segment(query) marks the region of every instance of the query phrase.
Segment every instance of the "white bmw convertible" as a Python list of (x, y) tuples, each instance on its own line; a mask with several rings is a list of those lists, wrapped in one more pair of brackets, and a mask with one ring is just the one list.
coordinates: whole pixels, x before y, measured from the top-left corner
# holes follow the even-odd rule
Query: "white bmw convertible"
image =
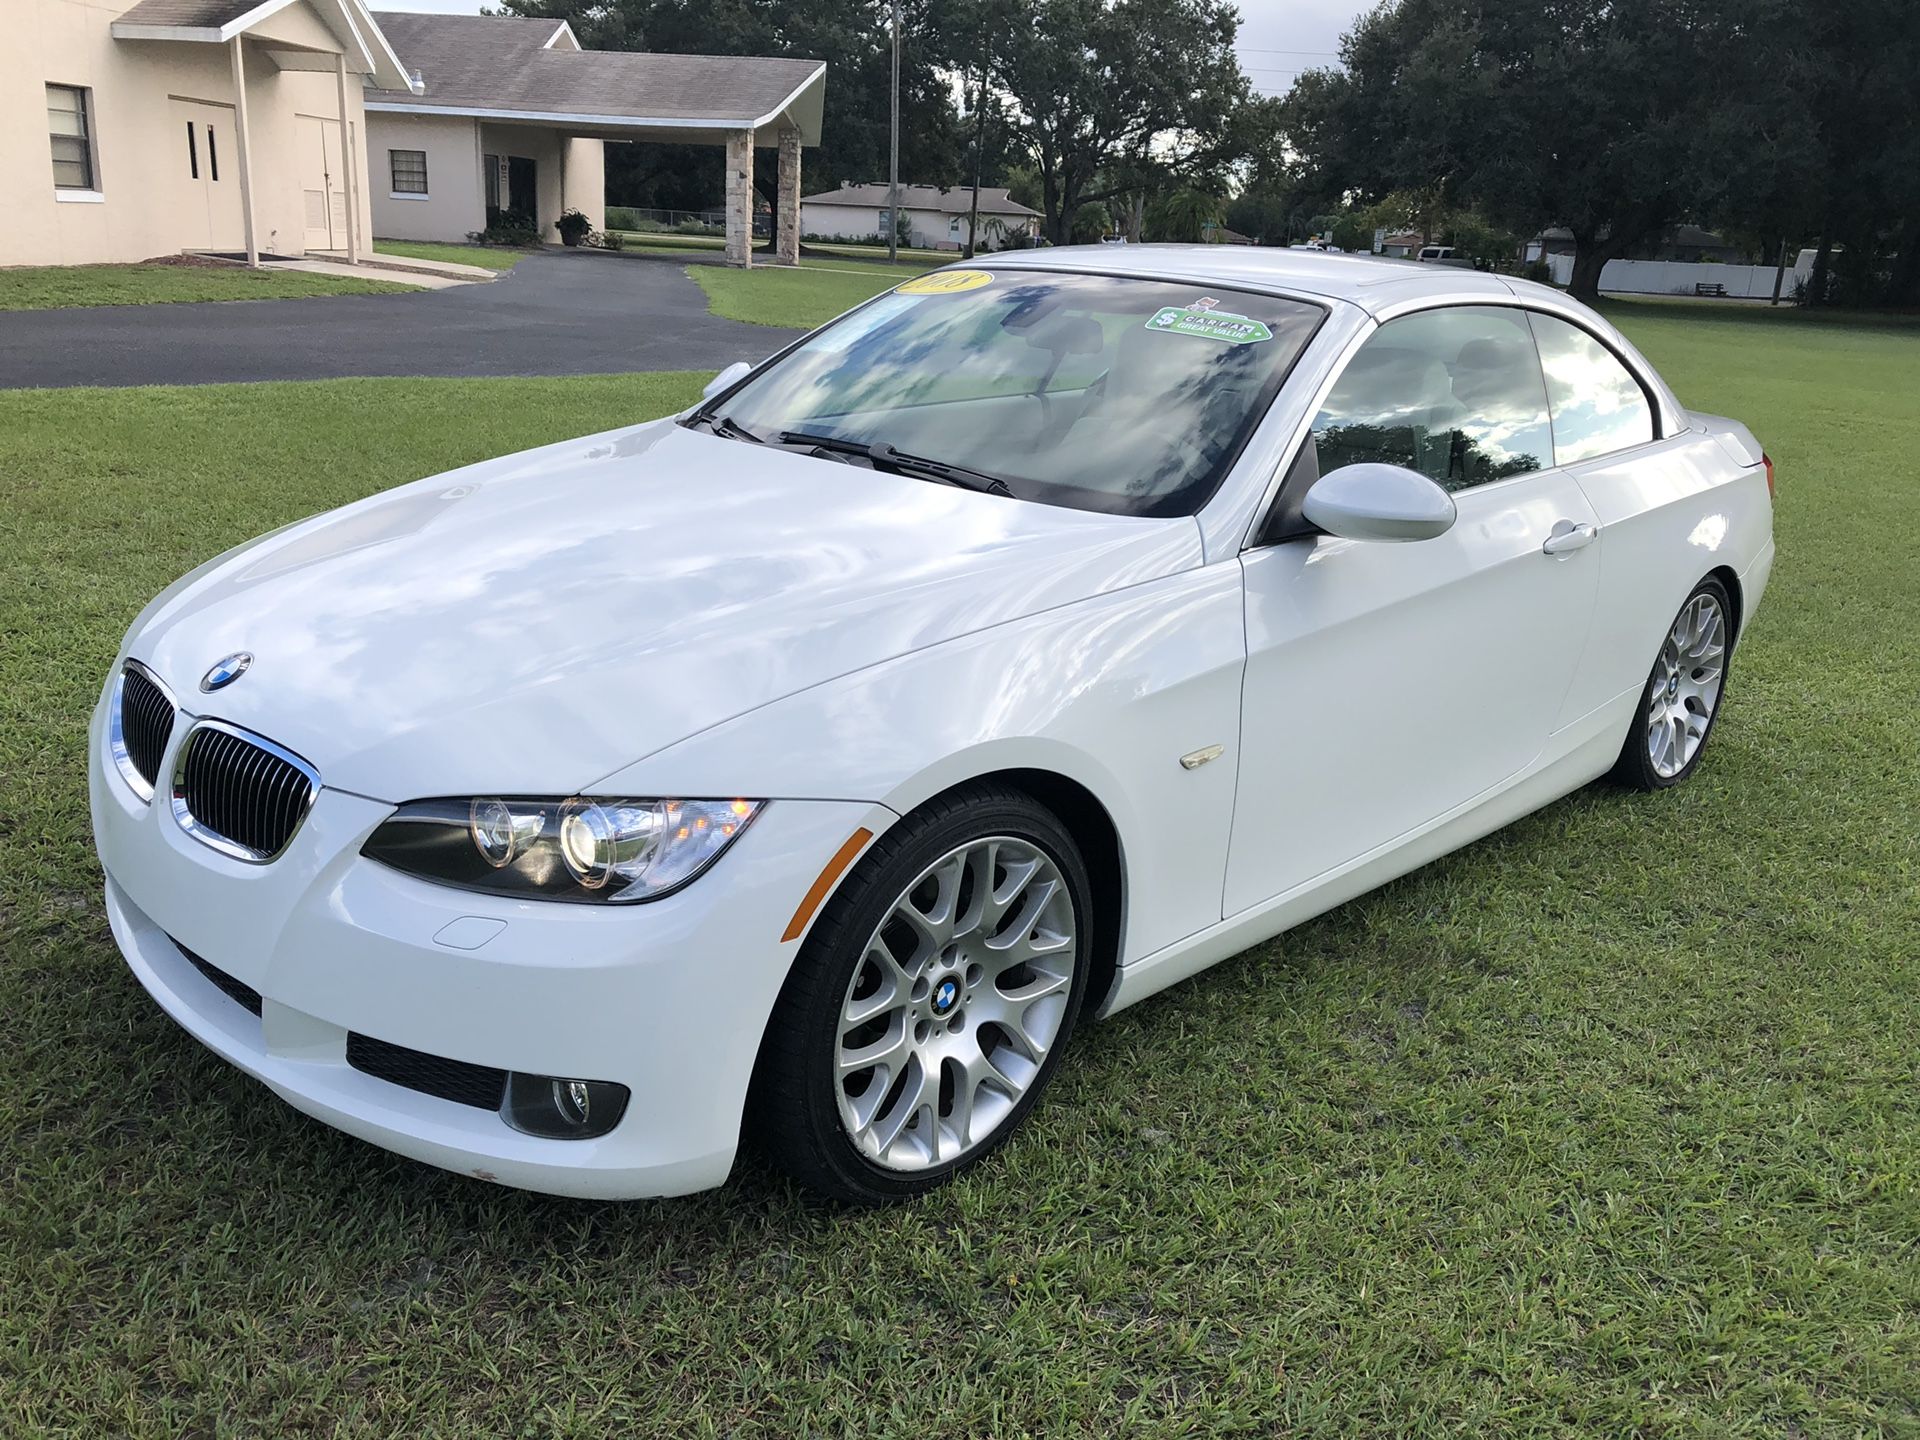
[(689, 413), (467, 467), (299, 523), (222, 555), (164, 591), (130, 627), (91, 726), (91, 809), (114, 935), (141, 984), (191, 1034), (307, 1113), (405, 1155), (509, 1185), (581, 1197), (680, 1194), (722, 1182), (746, 1133), (806, 1185), (869, 1202), (924, 1192), (1006, 1141), (1062, 1062), (1078, 1023), (1108, 1014), (1605, 775), (1640, 789), (1677, 785), (1698, 766), (1771, 565), (1771, 463), (1742, 424), (1688, 411), (1609, 323), (1550, 289), (1491, 275), (1298, 252), (1132, 246), (1019, 254), (906, 282), (752, 368), (734, 366)]

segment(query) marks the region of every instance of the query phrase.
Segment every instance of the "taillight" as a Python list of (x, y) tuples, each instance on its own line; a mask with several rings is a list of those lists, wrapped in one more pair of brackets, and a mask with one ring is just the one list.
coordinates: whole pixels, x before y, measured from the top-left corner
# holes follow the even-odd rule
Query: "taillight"
[(1763, 452), (1762, 462), (1765, 469), (1765, 475), (1771, 503), (1775, 496), (1775, 476), (1774, 465), (1770, 457)]

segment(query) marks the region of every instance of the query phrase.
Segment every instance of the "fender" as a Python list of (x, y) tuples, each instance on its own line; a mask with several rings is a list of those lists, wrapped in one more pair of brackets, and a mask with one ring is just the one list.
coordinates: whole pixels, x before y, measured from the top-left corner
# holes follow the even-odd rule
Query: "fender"
[[(780, 699), (663, 749), (589, 787), (593, 792), (861, 800), (904, 814), (931, 796), (966, 780), (1008, 769), (1043, 769), (1073, 779), (1103, 803), (1117, 828), (1128, 874), (1123, 964), (1218, 922), (1237, 772), (1241, 682), (1245, 659), (1240, 566), (1232, 561), (1187, 570), (915, 651)], [(1219, 757), (1186, 769), (1180, 758), (1218, 745)]]

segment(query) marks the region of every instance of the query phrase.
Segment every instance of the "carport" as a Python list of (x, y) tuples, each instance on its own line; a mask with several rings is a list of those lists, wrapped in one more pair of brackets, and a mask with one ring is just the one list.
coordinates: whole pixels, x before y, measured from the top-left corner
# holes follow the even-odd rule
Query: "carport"
[(727, 260), (750, 266), (755, 149), (776, 150), (775, 256), (778, 263), (798, 263), (801, 148), (819, 142), (825, 87), (825, 62), (764, 57), (703, 56), (583, 50), (562, 20), (382, 13), (381, 25), (405, 65), (417, 74), (416, 92), (368, 90), (366, 98), (376, 231), (402, 238), (460, 240), (491, 210), (527, 209), (546, 232), (562, 209), (578, 209), (598, 226), (604, 225), (604, 144), (649, 141), (724, 147)]

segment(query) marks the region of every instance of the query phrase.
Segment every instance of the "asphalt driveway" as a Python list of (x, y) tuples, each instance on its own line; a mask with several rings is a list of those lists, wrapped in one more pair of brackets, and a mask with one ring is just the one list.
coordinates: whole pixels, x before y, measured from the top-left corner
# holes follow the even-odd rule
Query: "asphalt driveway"
[(717, 369), (737, 359), (760, 360), (800, 333), (720, 319), (707, 311), (705, 295), (685, 274), (686, 257), (557, 250), (529, 256), (493, 283), (391, 295), (85, 308), (0, 313), (0, 388), (188, 384), (365, 376), (548, 376), (676, 369)]

